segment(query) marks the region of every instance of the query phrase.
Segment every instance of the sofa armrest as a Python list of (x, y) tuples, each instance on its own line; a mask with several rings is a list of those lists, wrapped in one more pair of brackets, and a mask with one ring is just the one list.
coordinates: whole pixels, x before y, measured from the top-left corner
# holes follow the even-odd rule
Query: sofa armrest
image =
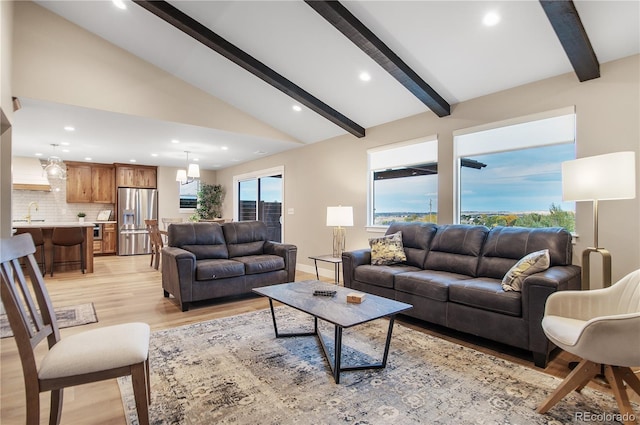
[(277, 255), (283, 258), (285, 263), (285, 269), (288, 275), (287, 280), (289, 282), (295, 282), (295, 275), (297, 255), (297, 246), (292, 244), (281, 243), (270, 241), (266, 241), (264, 245), (264, 251), (266, 254)]
[(361, 265), (366, 265), (371, 263), (371, 249), (361, 249), (342, 253), (343, 273), (344, 287), (351, 287), (354, 277), (355, 269)]
[(165, 291), (173, 295), (183, 307), (183, 312), (185, 306), (182, 304), (192, 301), (192, 285), (195, 280), (196, 258), (194, 254), (188, 251), (175, 247), (165, 247), (161, 250), (162, 262), (162, 286)]
[(523, 281), (522, 294), (522, 306), (523, 318), (529, 325), (529, 349), (534, 352), (540, 353), (544, 352), (548, 353), (553, 346), (548, 340), (542, 328), (541, 324), (545, 309), (546, 300), (554, 292), (565, 290), (579, 290), (581, 286), (581, 268), (573, 265), (566, 266), (554, 266), (544, 271), (530, 275)]

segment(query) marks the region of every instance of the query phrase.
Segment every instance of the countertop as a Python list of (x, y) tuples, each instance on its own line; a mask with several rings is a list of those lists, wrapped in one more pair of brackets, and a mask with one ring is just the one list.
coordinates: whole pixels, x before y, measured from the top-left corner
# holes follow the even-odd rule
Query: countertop
[(63, 222), (32, 221), (30, 224), (26, 222), (12, 222), (12, 228), (42, 228), (65, 227), (93, 227), (95, 222), (87, 221), (81, 223), (77, 221)]

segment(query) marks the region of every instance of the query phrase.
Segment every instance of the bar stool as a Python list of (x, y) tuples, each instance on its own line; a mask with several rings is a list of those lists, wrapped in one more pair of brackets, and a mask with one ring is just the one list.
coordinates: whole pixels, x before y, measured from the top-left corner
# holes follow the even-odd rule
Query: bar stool
[(41, 228), (17, 228), (15, 235), (26, 233), (31, 234), (34, 244), (36, 248), (40, 247), (41, 253), (41, 257), (42, 267), (41, 271), (43, 276), (45, 276), (46, 272), (45, 252), (44, 245), (44, 240), (43, 233)]
[[(158, 225), (158, 220), (154, 219), (145, 219), (146, 228), (149, 234), (150, 239), (151, 251), (151, 255), (150, 266), (152, 266), (157, 270), (159, 269), (160, 257), (163, 246), (163, 242)], [(153, 263), (155, 258), (155, 264)]]
[(80, 247), (81, 268), (83, 275), (85, 272), (85, 254), (84, 245), (85, 239), (83, 227), (54, 227), (52, 235), (52, 243), (53, 247), (52, 252), (52, 259), (50, 275), (52, 278), (55, 261), (55, 247), (60, 246), (69, 247), (79, 245)]

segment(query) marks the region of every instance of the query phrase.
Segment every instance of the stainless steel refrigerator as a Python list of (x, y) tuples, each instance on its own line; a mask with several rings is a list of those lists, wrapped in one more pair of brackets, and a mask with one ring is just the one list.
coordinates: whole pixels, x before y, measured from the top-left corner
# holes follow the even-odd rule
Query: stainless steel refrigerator
[(158, 193), (156, 189), (123, 188), (121, 186), (118, 190), (117, 206), (118, 210), (117, 220), (118, 232), (118, 255), (126, 255), (147, 254), (151, 252), (151, 246), (149, 237), (144, 220), (149, 219), (158, 219)]

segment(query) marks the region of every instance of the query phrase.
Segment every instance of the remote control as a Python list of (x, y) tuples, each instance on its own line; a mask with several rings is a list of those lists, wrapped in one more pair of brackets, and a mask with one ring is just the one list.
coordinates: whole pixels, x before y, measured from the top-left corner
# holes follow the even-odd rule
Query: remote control
[(330, 290), (315, 290), (313, 294), (315, 296), (329, 296), (334, 297), (337, 292), (338, 291)]

